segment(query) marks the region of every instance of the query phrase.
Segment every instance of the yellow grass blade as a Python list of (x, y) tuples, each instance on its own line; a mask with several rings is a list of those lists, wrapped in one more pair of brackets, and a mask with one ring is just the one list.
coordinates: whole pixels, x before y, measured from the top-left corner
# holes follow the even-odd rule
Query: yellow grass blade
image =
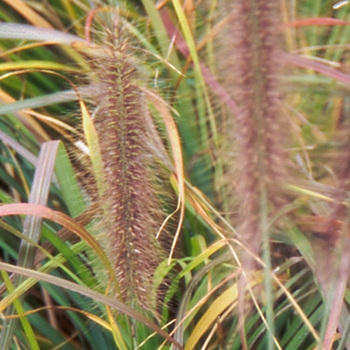
[(176, 177), (179, 191), (177, 208), (165, 221), (164, 226), (170, 217), (180, 210), (180, 216), (178, 225), (173, 242), (169, 256), (168, 264), (170, 264), (173, 254), (181, 229), (183, 221), (184, 216), (185, 204), (185, 191), (184, 178), (183, 159), (182, 155), (180, 139), (178, 131), (176, 125), (172, 116), (169, 110), (170, 108), (164, 100), (158, 95), (150, 90), (144, 89), (148, 100), (153, 104), (163, 118), (168, 134), (170, 141), (175, 167)]
[(237, 284), (235, 284), (229, 288), (225, 291), (217, 298), (212, 302), (209, 308), (197, 323), (188, 340), (187, 341), (184, 349), (189, 350), (194, 349), (196, 345), (200, 339), (209, 328), (217, 319), (223, 311), (229, 307), (235, 302), (237, 301), (238, 295), (238, 288)]
[(119, 350), (128, 350), (128, 348), (126, 345), (122, 336), (119, 328), (113, 316), (109, 307), (107, 305), (107, 311), (108, 317), (110, 324), (110, 326), (109, 326), (112, 332), (113, 336), (114, 339)]
[(13, 315), (5, 317), (8, 319), (12, 319), (20, 317), (27, 316), (34, 314), (38, 312), (49, 310), (60, 310), (71, 311), (76, 312), (81, 314), (108, 330), (111, 331), (111, 328), (109, 324), (101, 318), (95, 315), (85, 311), (76, 308), (63, 306), (46, 306), (25, 312), (19, 315)]
[[(25, 125), (29, 128), (28, 129), (32, 131), (34, 135), (36, 135), (39, 141), (48, 141), (51, 139), (50, 138), (46, 132), (36, 120), (26, 112), (22, 111), (18, 111), (17, 114), (16, 114), (23, 123)], [(0, 89), (0, 101), (4, 102), (5, 104), (14, 103), (16, 100), (4, 91)]]
[(104, 174), (99, 142), (98, 136), (90, 114), (84, 102), (80, 99), (80, 106), (82, 113), (83, 124), (84, 132), (89, 150), (91, 160), (98, 189), (102, 194), (103, 188), (103, 174)]
[(32, 24), (36, 26), (37, 26), (50, 29), (53, 28), (51, 24), (38, 14), (38, 12), (33, 10), (30, 6), (28, 6), (26, 2), (21, 0), (2, 0), (6, 3), (19, 13), (25, 18)]
[(69, 72), (80, 72), (80, 69), (74, 68), (74, 67), (58, 63), (49, 61), (31, 60), (33, 61), (27, 60), (26, 61), (10, 62), (5, 62), (0, 64), (0, 71), (16, 70), (21, 69), (47, 69), (64, 71)]

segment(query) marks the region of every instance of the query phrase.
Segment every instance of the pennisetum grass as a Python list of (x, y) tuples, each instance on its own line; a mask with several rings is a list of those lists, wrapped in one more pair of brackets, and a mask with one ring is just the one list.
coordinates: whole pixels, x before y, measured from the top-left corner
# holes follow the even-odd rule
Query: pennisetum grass
[[(227, 178), (229, 182), (234, 184), (238, 205), (238, 215), (231, 215), (231, 222), (238, 223), (240, 227), (239, 232), (250, 253), (244, 254), (243, 266), (248, 272), (255, 269), (252, 255), (258, 255), (262, 249), (265, 259), (265, 286), (267, 301), (267, 318), (270, 334), (273, 334), (272, 284), (270, 274), (271, 270), (268, 216), (283, 203), (281, 187), (287, 176), (286, 164), (282, 109), (282, 95), (280, 77), (282, 70), (279, 54), (282, 47), (282, 38), (280, 30), (279, 2), (268, 0), (239, 0), (234, 2), (228, 1), (224, 2), (226, 25), (222, 33), (220, 52), (223, 58), (222, 83), (234, 101), (238, 103), (239, 110), (230, 126), (226, 131), (227, 149), (236, 151), (235, 163), (227, 164), (228, 171)], [(269, 348), (273, 349), (273, 338), (269, 337)], [(243, 299), (241, 299), (241, 311), (243, 308)]]
[[(349, 348), (348, 279), (348, 139), (335, 148), (348, 126), (348, 101), (349, 67), (347, 58), (350, 4), (340, 1), (334, 8), (331, 1), (221, 0), (118, 1), (86, 0), (43, 1), (3, 0), (0, 4), (1, 23), (0, 28), (0, 101), (0, 200), (0, 216), (7, 216), (0, 224), (1, 283), (0, 288), (0, 329), (6, 348), (119, 349), (159, 349), (166, 338), (179, 349), (264, 349)], [(75, 141), (81, 134), (74, 127), (70, 111), (76, 111), (75, 100), (80, 104), (91, 163), (82, 170), (84, 181), (92, 186), (90, 191), (79, 185), (63, 143), (59, 145), (55, 162), (55, 181), (46, 190), (50, 192), (47, 208), (23, 203), (36, 188), (31, 184), (40, 143), (57, 137)], [(23, 239), (21, 214), (45, 217), (33, 269), (12, 265), (23, 258), (18, 242)], [(164, 248), (162, 225), (174, 216), (180, 218), (175, 236), (183, 240), (183, 258), (177, 259)], [(168, 178), (179, 198), (175, 214), (167, 216), (169, 191), (162, 186), (163, 178)], [(289, 184), (289, 162), (307, 178), (301, 185)], [(218, 190), (225, 195), (223, 208), (226, 216), (212, 202), (223, 177), (227, 185)], [(298, 199), (279, 210), (287, 202), (283, 190), (287, 181), (287, 189), (299, 194)], [(4, 327), (18, 317), (22, 320), (14, 334)], [(287, 225), (274, 223), (292, 207)], [(230, 158), (212, 157), (221, 144)], [(316, 235), (326, 248), (317, 255)], [(25, 276), (18, 287), (13, 272)], [(294, 134), (293, 145), (286, 151), (290, 132)], [(116, 316), (114, 310), (135, 320)], [(100, 245), (88, 232), (96, 233)], [(328, 285), (334, 274), (334, 289)], [(202, 59), (208, 56), (209, 70)], [(94, 181), (85, 173), (91, 170)], [(155, 315), (159, 324), (150, 321)], [(17, 310), (9, 308), (14, 301)]]
[(99, 227), (117, 279), (119, 290), (116, 294), (127, 304), (154, 312), (157, 297), (151, 293), (154, 271), (165, 256), (162, 246), (156, 237), (165, 218), (161, 205), (159, 195), (160, 184), (162, 180), (161, 167), (157, 163), (155, 151), (158, 146), (153, 136), (154, 129), (143, 90), (146, 77), (140, 68), (137, 49), (132, 45), (131, 35), (124, 26), (120, 17), (114, 16), (109, 28), (100, 36), (101, 44), (96, 49), (97, 55), (92, 55), (90, 64), (91, 70), (87, 73), (88, 81), (87, 94), (92, 106), (93, 123), (95, 125), (102, 162), (102, 174), (95, 174), (100, 177), (97, 186), (97, 202), (104, 212)]
[[(226, 89), (239, 106), (239, 112), (235, 114), (233, 134), (225, 138), (231, 142), (227, 147), (235, 150), (237, 154), (235, 161), (236, 165), (228, 164), (231, 170), (228, 179), (234, 183), (238, 198), (239, 206), (239, 219), (241, 226), (240, 233), (254, 254), (259, 252), (262, 239), (262, 217), (271, 212), (271, 208), (281, 203), (281, 184), (286, 177), (283, 120), (281, 105), (282, 95), (280, 77), (282, 69), (279, 53), (282, 48), (278, 6), (278, 1), (255, 0), (247, 1), (225, 2), (229, 18), (221, 39), (224, 53), (222, 80)], [(230, 133), (233, 128), (227, 128)], [(231, 140), (236, 140), (234, 145)]]

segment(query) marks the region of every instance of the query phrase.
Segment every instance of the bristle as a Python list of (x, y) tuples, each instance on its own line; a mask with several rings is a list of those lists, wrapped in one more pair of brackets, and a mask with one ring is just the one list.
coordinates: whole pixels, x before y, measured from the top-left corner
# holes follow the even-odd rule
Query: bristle
[(140, 88), (141, 76), (134, 62), (131, 46), (119, 23), (105, 38), (103, 54), (99, 53), (99, 57), (92, 61), (91, 65), (90, 82), (91, 100), (96, 110), (94, 121), (98, 135), (104, 169), (104, 180), (103, 193), (98, 200), (104, 214), (102, 225), (105, 232), (108, 252), (114, 267), (122, 298), (126, 303), (139, 306), (145, 309), (150, 309), (154, 303), (155, 296), (151, 296), (153, 273), (163, 257), (162, 249), (155, 237), (162, 222), (163, 218), (153, 182), (155, 169), (151, 150), (155, 148), (149, 133), (147, 119), (147, 103)]
[[(283, 126), (281, 108), (281, 96), (280, 83), (281, 63), (279, 57), (280, 44), (278, 2), (270, 0), (238, 0), (227, 5), (230, 18), (223, 37), (226, 42), (225, 47), (223, 73), (223, 84), (234, 100), (239, 103), (240, 113), (235, 114), (235, 132), (237, 155), (236, 163), (240, 169), (231, 166), (230, 176), (231, 180), (239, 173), (238, 178), (235, 182), (238, 199), (240, 203), (240, 213), (241, 232), (250, 249), (256, 254), (259, 250), (261, 239), (260, 216), (263, 204), (267, 202), (271, 205), (281, 204), (281, 197), (280, 184), (286, 175), (283, 145)], [(233, 140), (232, 135), (227, 140)]]

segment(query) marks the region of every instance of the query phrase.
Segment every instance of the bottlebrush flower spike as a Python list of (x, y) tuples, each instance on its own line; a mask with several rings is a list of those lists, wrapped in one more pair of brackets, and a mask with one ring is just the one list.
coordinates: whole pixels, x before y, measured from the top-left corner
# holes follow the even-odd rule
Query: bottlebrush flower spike
[(235, 135), (227, 137), (228, 140), (236, 139), (237, 157), (235, 161), (237, 165), (231, 168), (229, 176), (230, 181), (234, 181), (240, 205), (239, 214), (239, 219), (241, 226), (240, 232), (249, 247), (254, 253), (258, 253), (261, 242), (261, 219), (263, 211), (269, 211), (273, 205), (278, 205), (282, 202), (279, 184), (285, 180), (286, 173), (285, 166), (283, 127), (281, 108), (281, 91), (280, 84), (281, 62), (279, 54), (281, 40), (278, 7), (278, 1), (266, 0), (238, 0), (233, 2), (226, 2), (230, 19), (222, 36), (223, 40), (224, 52), (220, 57), (226, 57), (223, 63), (223, 73), (222, 82), (232, 98), (239, 103), (240, 112), (235, 114)]
[(146, 100), (141, 88), (142, 76), (136, 64), (136, 55), (128, 36), (118, 19), (112, 30), (106, 32), (102, 46), (97, 48), (96, 55), (91, 61), (91, 71), (88, 75), (89, 83), (87, 96), (95, 109), (94, 122), (98, 136), (103, 166), (103, 186), (99, 188), (98, 203), (103, 210), (102, 229), (106, 237), (106, 244), (110, 259), (113, 265), (123, 301), (147, 309), (154, 309), (155, 296), (151, 296), (153, 273), (164, 256), (161, 246), (157, 240), (156, 235), (164, 219), (158, 197), (155, 177), (160, 176), (156, 173), (155, 158), (153, 152), (155, 148), (150, 133), (150, 118)]

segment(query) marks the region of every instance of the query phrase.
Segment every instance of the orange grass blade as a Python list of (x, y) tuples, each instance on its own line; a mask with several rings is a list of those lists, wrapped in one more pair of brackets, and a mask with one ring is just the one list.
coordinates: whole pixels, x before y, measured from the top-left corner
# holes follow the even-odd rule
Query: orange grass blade
[(284, 25), (287, 27), (295, 27), (293, 28), (301, 27), (314, 26), (312, 25), (321, 26), (325, 26), (346, 25), (350, 25), (350, 22), (341, 20), (340, 19), (324, 17), (325, 18), (309, 18), (290, 22)]
[(21, 0), (2, 0), (6, 3), (19, 13), (31, 23), (38, 26), (45, 28), (52, 28), (52, 25), (48, 22), (29, 6), (28, 7), (27, 3)]
[(32, 315), (39, 312), (49, 310), (60, 310), (71, 311), (79, 313), (83, 315), (104, 328), (110, 331), (111, 331), (111, 328), (109, 324), (101, 318), (91, 313), (72, 307), (61, 306), (57, 306), (49, 305), (51, 306), (46, 306), (42, 307), (32, 310), (27, 311), (20, 315), (15, 315), (7, 316), (6, 319), (14, 319), (20, 317)]
[[(18, 109), (18, 111), (16, 114), (17, 118), (21, 120), (23, 123), (33, 134), (38, 140), (40, 142), (48, 141), (51, 139), (50, 138), (46, 132), (38, 122), (32, 117), (25, 112)], [(4, 102), (6, 105), (4, 105), (0, 106), (0, 109), (3, 108), (9, 104), (16, 103), (14, 99), (4, 91), (0, 89), (0, 101)], [(7, 113), (6, 111), (4, 114)]]
[(50, 220), (66, 228), (77, 235), (82, 239), (94, 250), (106, 267), (110, 273), (113, 279), (114, 275), (114, 272), (103, 250), (96, 240), (86, 231), (84, 227), (75, 220), (71, 218), (65, 214), (51, 209), (41, 205), (35, 204), (20, 203), (16, 204), (7, 204), (0, 206), (0, 216), (15, 215), (27, 215), (38, 216), (42, 218)]

